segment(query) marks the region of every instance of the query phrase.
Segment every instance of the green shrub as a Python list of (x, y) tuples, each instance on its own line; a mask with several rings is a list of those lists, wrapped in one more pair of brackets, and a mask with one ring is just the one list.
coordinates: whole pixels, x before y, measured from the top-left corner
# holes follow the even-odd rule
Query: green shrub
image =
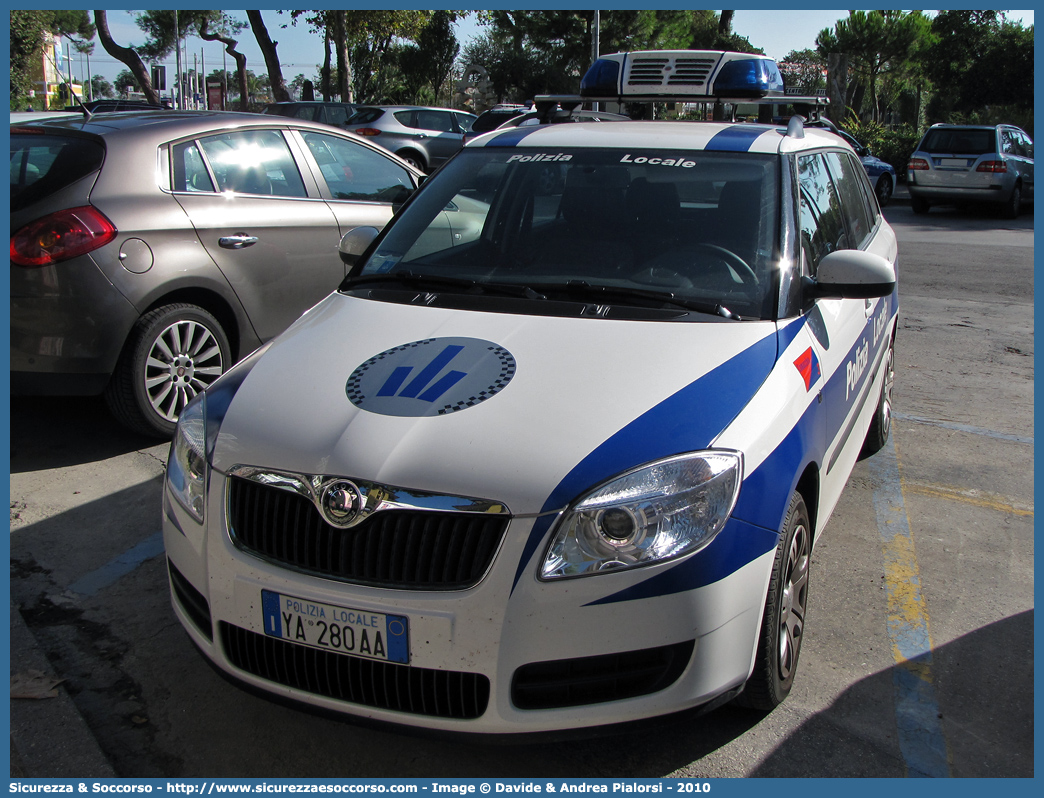
[(905, 179), (906, 162), (921, 138), (912, 125), (907, 124), (889, 128), (872, 121), (862, 121), (851, 115), (841, 127), (867, 147), (877, 157), (893, 166), (899, 179)]

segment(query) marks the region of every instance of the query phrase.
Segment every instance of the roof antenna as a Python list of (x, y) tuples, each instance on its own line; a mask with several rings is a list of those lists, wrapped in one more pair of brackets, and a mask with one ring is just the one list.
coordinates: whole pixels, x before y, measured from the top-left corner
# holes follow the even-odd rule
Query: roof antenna
[[(83, 113), (86, 122), (91, 119), (92, 115), (91, 111), (86, 107), (81, 98), (72, 91), (72, 85), (67, 80), (66, 84), (69, 88), (69, 92), (71, 96), (76, 102), (80, 106), (79, 110)], [(50, 61), (56, 72), (60, 76), (62, 75), (61, 71), (58, 67), (54, 60), (47, 52), (45, 48), (44, 52), (45, 56)]]
[(804, 127), (804, 121), (802, 116), (798, 115), (793, 115), (788, 122), (786, 136), (801, 139), (805, 138)]

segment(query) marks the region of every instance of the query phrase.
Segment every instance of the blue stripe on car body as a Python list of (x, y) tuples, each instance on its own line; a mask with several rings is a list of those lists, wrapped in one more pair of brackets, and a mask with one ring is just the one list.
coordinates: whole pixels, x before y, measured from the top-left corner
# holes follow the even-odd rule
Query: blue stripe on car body
[(747, 125), (733, 125), (719, 132), (712, 137), (704, 148), (705, 151), (719, 151), (742, 152), (748, 151), (756, 140), (767, 131), (764, 127)]
[[(634, 586), (591, 603), (602, 604), (655, 597), (690, 590), (717, 582), (774, 549), (778, 541), (778, 532), (791, 496), (807, 466), (815, 461), (821, 469), (828, 449), (841, 429), (828, 429), (827, 403), (813, 400), (788, 435), (753, 472), (745, 476), (734, 511), (722, 532), (704, 549)], [(567, 475), (545, 503), (545, 511), (558, 509), (601, 482), (631, 467), (674, 454), (706, 448), (731, 422), (736, 412), (713, 434), (709, 432), (722, 418), (707, 419), (699, 412), (706, 408), (745, 407), (761, 384), (760, 380), (747, 397), (718, 402), (710, 397), (722, 385), (730, 385), (730, 371), (741, 374), (767, 352), (766, 342), (771, 342), (773, 362), (799, 334), (807, 322), (805, 315), (781, 327), (775, 337), (769, 336), (656, 406), (606, 441)], [(843, 362), (847, 364), (874, 332), (874, 320), (880, 315), (884, 320), (869, 367), (859, 381), (872, 382), (889, 337), (882, 331), (889, 329), (897, 313), (895, 293), (883, 300)], [(516, 571), (515, 585), (558, 515), (548, 513), (535, 523)], [(849, 378), (844, 367), (838, 367), (821, 392), (835, 395)], [(839, 400), (846, 406), (839, 418), (847, 419), (856, 403), (868, 400), (866, 390), (855, 390)], [(699, 418), (703, 423), (699, 429), (659, 427), (664, 418)], [(694, 412), (679, 414), (679, 406), (691, 406)], [(596, 469), (604, 474), (600, 480), (594, 476)]]

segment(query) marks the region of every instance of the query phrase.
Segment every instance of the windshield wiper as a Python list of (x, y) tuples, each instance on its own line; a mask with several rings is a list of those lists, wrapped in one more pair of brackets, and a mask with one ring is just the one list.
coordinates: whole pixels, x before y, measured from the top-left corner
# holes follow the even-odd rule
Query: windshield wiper
[(569, 280), (563, 285), (556, 286), (548, 285), (535, 286), (544, 292), (553, 292), (556, 288), (564, 290), (569, 294), (587, 299), (603, 299), (607, 302), (634, 304), (627, 300), (639, 299), (652, 301), (684, 310), (691, 310), (710, 315), (715, 315), (734, 320), (742, 320), (740, 316), (719, 303), (705, 302), (678, 296), (672, 292), (604, 285), (600, 284), (594, 285), (582, 280)]
[(345, 278), (341, 285), (341, 290), (346, 290), (370, 283), (394, 283), (421, 290), (434, 289), (459, 289), (463, 293), (503, 295), (538, 300), (547, 299), (544, 295), (527, 285), (493, 282), (484, 282), (467, 278), (440, 275), (420, 274), (408, 271), (374, 274), (364, 274)]

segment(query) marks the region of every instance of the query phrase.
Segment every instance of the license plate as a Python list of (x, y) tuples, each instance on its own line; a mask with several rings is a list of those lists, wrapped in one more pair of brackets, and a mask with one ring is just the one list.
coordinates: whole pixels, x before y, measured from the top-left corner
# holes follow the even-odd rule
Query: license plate
[(315, 648), (365, 658), (407, 664), (409, 660), (408, 617), (329, 605), (262, 589), (262, 606), (265, 634), (291, 642)]
[(964, 158), (943, 158), (939, 160), (941, 166), (959, 167), (966, 167), (968, 164), (968, 159)]

